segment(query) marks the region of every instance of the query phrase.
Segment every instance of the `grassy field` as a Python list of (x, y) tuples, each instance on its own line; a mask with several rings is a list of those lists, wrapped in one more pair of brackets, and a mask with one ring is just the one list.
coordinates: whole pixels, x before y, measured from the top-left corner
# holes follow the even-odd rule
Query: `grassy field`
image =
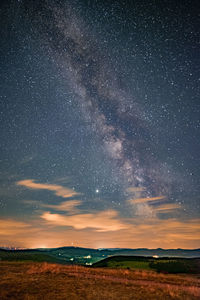
[(19, 300), (25, 299), (26, 300), (41, 299), (48, 300), (65, 299), (76, 300), (80, 299), (85, 300), (110, 300), (121, 299), (119, 300), (140, 299), (156, 300), (163, 299), (183, 299), (188, 300), (199, 299), (200, 295), (200, 279), (196, 276), (189, 275), (159, 274), (155, 272), (143, 270), (132, 270), (97, 268), (89, 268), (81, 266), (74, 266), (46, 263), (0, 262), (0, 300), (12, 299)]
[(107, 266), (107, 267), (112, 268), (123, 268), (128, 269), (126, 268), (133, 269), (137, 269), (150, 270), (151, 268), (149, 267), (149, 263), (144, 261), (132, 261), (124, 260), (119, 262), (113, 261), (108, 261)]

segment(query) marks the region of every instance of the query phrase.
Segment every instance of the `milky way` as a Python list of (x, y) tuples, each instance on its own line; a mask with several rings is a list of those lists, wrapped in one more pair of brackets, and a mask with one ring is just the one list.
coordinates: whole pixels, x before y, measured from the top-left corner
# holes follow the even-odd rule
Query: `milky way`
[(150, 125), (135, 96), (129, 94), (123, 86), (120, 86), (120, 81), (116, 73), (113, 69), (106, 54), (102, 53), (97, 44), (82, 20), (71, 6), (70, 3), (60, 4), (44, 2), (42, 5), (33, 5), (32, 10), (28, 4), (28, 16), (32, 18), (32, 26), (34, 25), (35, 34), (39, 34), (41, 39), (46, 45), (46, 50), (57, 64), (59, 64), (70, 83), (76, 96), (77, 104), (83, 115), (86, 119), (90, 127), (100, 139), (103, 150), (111, 161), (113, 170), (112, 174), (113, 178), (126, 189), (130, 186), (142, 186), (146, 187), (146, 196), (169, 194), (173, 180), (169, 184), (166, 171), (156, 157), (153, 144)]

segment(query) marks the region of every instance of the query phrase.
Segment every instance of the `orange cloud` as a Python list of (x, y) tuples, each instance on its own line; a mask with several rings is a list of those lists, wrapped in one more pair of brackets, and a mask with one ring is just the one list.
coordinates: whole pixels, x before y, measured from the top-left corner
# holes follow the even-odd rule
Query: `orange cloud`
[(59, 214), (53, 214), (49, 212), (45, 212), (41, 217), (42, 218), (48, 222), (52, 223), (58, 226), (70, 226), (76, 229), (81, 229), (92, 228), (99, 232), (112, 231), (116, 231), (130, 227), (129, 226), (129, 225), (122, 223), (118, 218), (117, 220), (118, 215), (116, 211), (112, 210), (107, 210), (109, 211), (105, 211), (96, 213), (81, 214), (73, 215), (68, 216)]
[(128, 202), (132, 204), (148, 203), (148, 202), (160, 200), (165, 199), (165, 196), (160, 196), (158, 197), (145, 198), (129, 199)]
[(53, 191), (56, 195), (65, 198), (69, 198), (81, 194), (79, 193), (78, 193), (72, 189), (67, 188), (60, 185), (49, 184), (39, 183), (35, 183), (34, 180), (30, 179), (31, 180), (26, 180), (18, 181), (16, 184), (20, 186), (24, 186), (31, 189), (34, 189), (41, 190), (39, 189)]
[[(182, 207), (178, 204), (166, 203), (167, 204), (156, 203), (156, 200), (157, 201), (165, 199), (164, 195), (159, 197), (145, 198), (132, 199), (128, 200), (128, 202), (135, 205), (135, 214), (139, 216), (154, 218), (156, 218), (156, 214), (161, 213), (169, 213), (173, 211), (174, 210), (179, 209)], [(157, 205), (158, 206), (150, 205), (148, 204), (154, 204), (155, 202)]]
[(82, 202), (83, 201), (75, 200), (69, 200), (64, 202), (63, 202), (57, 205), (43, 204), (41, 202), (40, 206), (47, 208), (51, 208), (55, 210), (62, 211), (64, 211), (72, 213), (78, 212), (78, 209), (76, 207), (80, 205)]
[(160, 213), (164, 212), (165, 213), (172, 210), (179, 209), (182, 207), (178, 204), (173, 204), (169, 203), (171, 204), (164, 204), (157, 206), (159, 207), (154, 207), (153, 209), (158, 212)]
[(0, 219), (0, 237), (3, 236), (10, 236), (19, 235), (25, 232), (31, 228), (30, 224), (23, 222), (11, 219)]

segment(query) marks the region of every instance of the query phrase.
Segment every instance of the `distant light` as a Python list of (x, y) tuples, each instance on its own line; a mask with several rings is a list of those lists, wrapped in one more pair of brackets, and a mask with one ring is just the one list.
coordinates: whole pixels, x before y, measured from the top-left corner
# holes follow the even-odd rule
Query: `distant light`
[(89, 256), (84, 256), (84, 258), (90, 259), (91, 257), (91, 255), (87, 255)]
[(159, 256), (157, 255), (153, 255), (153, 258), (159, 258)]
[(99, 189), (96, 189), (95, 192), (98, 193), (99, 193)]

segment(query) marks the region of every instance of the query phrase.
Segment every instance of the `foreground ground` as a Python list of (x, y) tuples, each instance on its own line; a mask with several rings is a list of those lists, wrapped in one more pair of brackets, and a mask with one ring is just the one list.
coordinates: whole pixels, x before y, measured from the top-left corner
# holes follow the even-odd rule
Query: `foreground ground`
[(129, 299), (154, 299), (200, 299), (200, 280), (197, 276), (187, 275), (158, 274), (154, 272), (141, 270), (133, 271), (134, 270), (95, 269), (78, 266), (68, 266), (46, 263), (0, 262), (0, 299), (25, 299), (29, 300), (36, 299), (51, 299), (64, 299), (73, 300), (80, 299), (89, 300), (118, 299), (122, 300)]

